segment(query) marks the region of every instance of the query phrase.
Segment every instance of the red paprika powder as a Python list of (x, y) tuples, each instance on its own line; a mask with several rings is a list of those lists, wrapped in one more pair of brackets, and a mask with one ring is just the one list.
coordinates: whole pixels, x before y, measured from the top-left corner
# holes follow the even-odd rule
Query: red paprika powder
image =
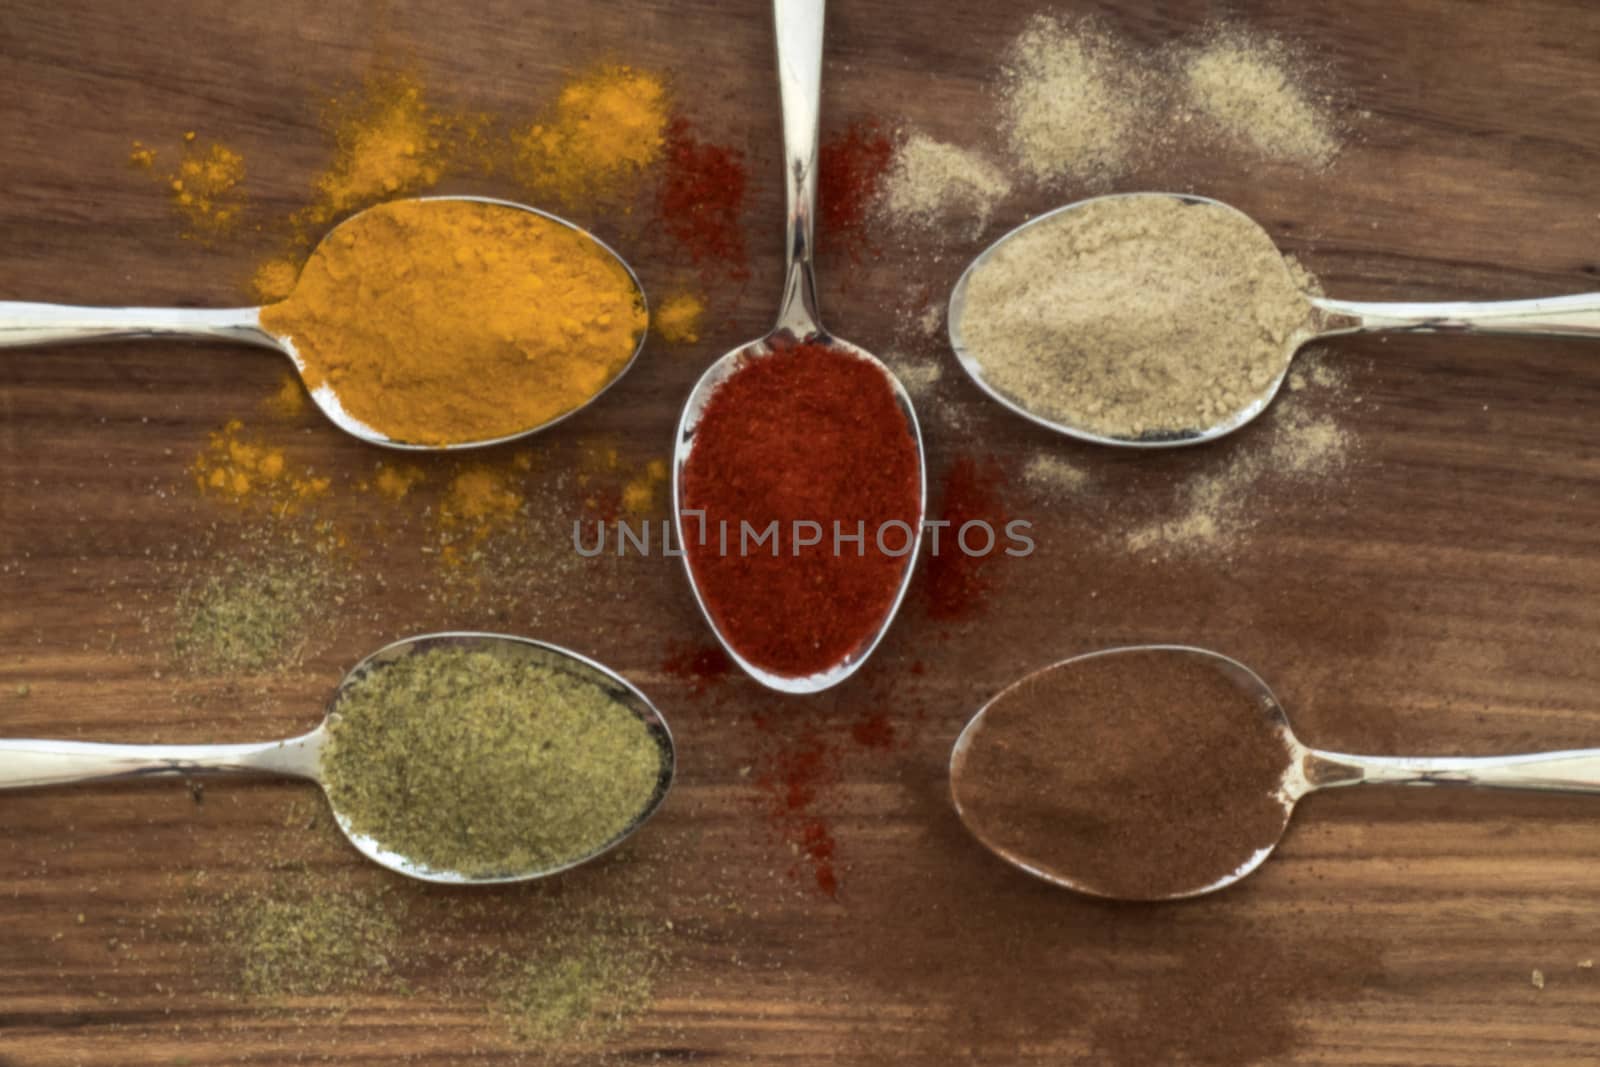
[(656, 194), (659, 223), (664, 231), (674, 238), (696, 264), (711, 262), (725, 264), (733, 277), (742, 277), (746, 272), (746, 251), (740, 223), (747, 188), (747, 172), (742, 153), (731, 148), (702, 141), (687, 120), (678, 117), (670, 124), (666, 139), (664, 176)]
[(882, 180), (892, 160), (894, 146), (877, 121), (866, 119), (854, 122), (847, 129), (823, 142), (819, 149), (818, 192), (821, 219), (826, 240), (837, 240), (858, 261), (866, 246), (864, 231), (869, 209), (877, 197)]
[(993, 456), (980, 461), (970, 456), (959, 456), (949, 467), (942, 480), (939, 516), (947, 525), (942, 528), (937, 552), (930, 554), (926, 570), (927, 616), (946, 623), (980, 615), (994, 584), (993, 563), (1004, 554), (996, 552), (973, 556), (964, 553), (959, 541), (961, 529), (970, 522), (982, 522), (997, 533), (1005, 528), (1008, 518), (1000, 492), (1006, 481), (1004, 472)]
[[(800, 678), (840, 663), (877, 629), (894, 602), (922, 516), (921, 481), (915, 441), (891, 387), (877, 367), (846, 352), (816, 344), (800, 344), (751, 361), (720, 385), (702, 412), (683, 477), (681, 505), (685, 512), (703, 511), (703, 518), (684, 514), (684, 549), (703, 601), (729, 644), (751, 663), (773, 673)], [(768, 532), (776, 523), (775, 538), (758, 543), (740, 537), (745, 528), (755, 537)]]

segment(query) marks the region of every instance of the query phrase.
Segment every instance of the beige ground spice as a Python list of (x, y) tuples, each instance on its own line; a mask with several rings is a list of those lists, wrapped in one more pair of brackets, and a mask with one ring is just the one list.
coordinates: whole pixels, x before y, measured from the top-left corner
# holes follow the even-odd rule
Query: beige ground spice
[(1125, 44), (1091, 22), (1040, 15), (1031, 20), (1011, 46), (1003, 71), (1002, 129), (1011, 151), (1025, 175), (1042, 184), (1059, 184), (1072, 181), (1103, 188), (1128, 168), (1136, 136), (1143, 126), (1149, 82), (1142, 67), (1129, 59)]
[(947, 225), (976, 235), (986, 228), (995, 205), (1011, 193), (1011, 181), (1000, 168), (977, 152), (937, 140), (921, 132), (912, 132), (897, 148), (882, 188), (878, 210), (885, 214), (892, 225), (928, 230), (938, 234)]
[(1249, 146), (1260, 156), (1320, 169), (1332, 163), (1341, 146), (1329, 101), (1304, 85), (1303, 65), (1281, 41), (1229, 28), (1181, 57), (1181, 81), (1186, 105), (1195, 114), (1215, 125), (1230, 139)]
[(1218, 205), (1189, 203), (1159, 193), (1104, 198), (1041, 222), (1013, 238), (971, 278), (959, 335), (991, 384), (1033, 412), (1102, 435), (1129, 439), (1169, 437), (1213, 425), (1263, 396), (1286, 371), (1297, 339), (1309, 335), (1310, 305), (1272, 240), (1244, 216)]

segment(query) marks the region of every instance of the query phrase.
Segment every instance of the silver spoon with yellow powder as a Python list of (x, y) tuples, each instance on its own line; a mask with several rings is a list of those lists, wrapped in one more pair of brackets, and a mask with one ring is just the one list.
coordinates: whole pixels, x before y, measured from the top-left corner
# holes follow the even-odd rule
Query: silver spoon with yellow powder
[(544, 877), (586, 862), (612, 849), (639, 828), (660, 806), (674, 777), (675, 751), (668, 725), (647, 698), (618, 674), (567, 649), (523, 638), (483, 633), (443, 633), (405, 639), (375, 652), (352, 669), (334, 694), (323, 722), (311, 732), (282, 741), (223, 745), (128, 745), (46, 740), (0, 740), (0, 789), (51, 786), (93, 781), (207, 774), (272, 774), (310, 779), (322, 785), (342, 832), (363, 855), (391, 870), (426, 881), (461, 884), (499, 883)]
[(950, 342), (962, 367), (979, 387), (1007, 408), (1043, 426), (1088, 442), (1138, 448), (1193, 445), (1225, 436), (1257, 418), (1281, 389), (1297, 349), (1316, 338), (1372, 331), (1488, 333), (1600, 338), (1600, 293), (1500, 302), (1398, 303), (1352, 302), (1325, 297), (1255, 221), (1225, 204), (1203, 197), (1164, 193), (1134, 193), (1091, 198), (1051, 211), (1009, 232), (976, 258), (959, 279), (949, 301)]
[(143, 338), (228, 341), (276, 349), (290, 357), (320, 409), (341, 429), (367, 442), (395, 448), (440, 450), (495, 445), (537, 432), (572, 415), (596, 399), (630, 367), (643, 344), (648, 315), (640, 282), (620, 256), (594, 236), (564, 220), (516, 203), (468, 196), (391, 201), (355, 214), (328, 233), (309, 258), (287, 298), (262, 308), (206, 309), (100, 308), (0, 301), (0, 347)]

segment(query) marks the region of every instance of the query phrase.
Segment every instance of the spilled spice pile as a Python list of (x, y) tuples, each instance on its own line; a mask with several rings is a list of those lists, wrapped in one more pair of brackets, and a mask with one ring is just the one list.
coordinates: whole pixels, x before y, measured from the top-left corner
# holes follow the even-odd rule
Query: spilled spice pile
[(1277, 794), (1291, 758), (1286, 736), (1259, 698), (1226, 674), (1215, 657), (1193, 651), (1132, 649), (1058, 664), (1010, 686), (984, 708), (952, 765), (952, 790), (965, 823), (982, 841), (1008, 858), (1105, 896), (1131, 900), (1153, 900), (1201, 889), (1232, 873), (1278, 839), (1289, 815)]
[[(1181, 482), (1173, 513), (1132, 527), (1122, 538), (1122, 546), (1135, 554), (1162, 556), (1200, 552), (1228, 552), (1255, 523), (1260, 514), (1259, 494), (1274, 483), (1332, 486), (1358, 450), (1353, 433), (1341, 426), (1328, 401), (1342, 402), (1345, 384), (1340, 372), (1317, 359), (1314, 351), (1300, 355), (1285, 392), (1240, 440), (1221, 443), (1219, 452), (1201, 460), (1209, 465)], [(1307, 389), (1320, 390), (1321, 398), (1309, 399)]]
[(268, 558), (232, 558), (217, 573), (195, 580), (179, 595), (174, 614), (173, 650), (183, 667), (201, 675), (248, 674), (296, 665), (308, 639), (312, 623), (334, 591), (335, 581), (326, 563), (313, 555), (277, 552)]
[[(172, 206), (189, 223), (189, 236), (208, 240), (230, 231), (238, 224), (245, 202), (244, 190), (245, 166), (242, 155), (219, 142), (201, 143), (194, 131), (185, 133), (182, 156), (177, 166), (162, 178), (169, 190)], [(143, 169), (154, 170), (158, 152), (134, 140), (129, 162)]]
[(913, 132), (895, 149), (893, 160), (884, 179), (878, 208), (893, 225), (938, 238), (952, 225), (974, 237), (987, 227), (993, 208), (1011, 192), (1011, 181), (999, 167), (972, 150), (936, 140), (922, 132)]
[(653, 326), (662, 339), (673, 344), (691, 344), (698, 341), (705, 307), (702, 298), (692, 293), (677, 293), (666, 298), (655, 312), (653, 318)]
[(404, 899), (385, 887), (373, 889), (346, 887), (336, 892), (319, 892), (300, 872), (274, 890), (263, 894), (242, 893), (226, 897), (225, 920), (238, 961), (240, 992), (252, 997), (315, 996), (368, 989), (390, 971), (403, 942), (399, 927), (404, 915)]
[(986, 380), (1034, 413), (1103, 436), (1132, 440), (1184, 437), (1226, 421), (1264, 398), (1287, 371), (1294, 348), (1312, 332), (1312, 310), (1302, 287), (1271, 240), (1255, 223), (1229, 208), (1153, 193), (1097, 199), (1019, 232), (971, 275), (960, 333), (965, 350), (981, 367)]
[(1210, 40), (1182, 56), (1182, 80), (1190, 108), (1234, 141), (1250, 146), (1262, 158), (1289, 161), (1318, 170), (1330, 164), (1341, 147), (1328, 101), (1302, 87), (1296, 74), (1304, 64), (1281, 42), (1233, 28), (1215, 34)]
[[(941, 529), (938, 550), (933, 552), (930, 532), (925, 569), (926, 612), (929, 618), (942, 622), (961, 621), (981, 614), (996, 582), (995, 565), (1004, 558), (1002, 532), (1010, 519), (1001, 496), (1008, 479), (995, 457), (959, 456), (949, 467), (942, 478), (937, 515), (947, 525)], [(988, 554), (968, 554), (960, 544), (960, 531), (970, 523), (986, 524), (996, 534), (997, 546)], [(984, 543), (975, 536), (971, 544), (975, 548)]]
[(894, 145), (877, 120), (859, 118), (841, 132), (824, 140), (819, 147), (817, 199), (820, 218), (819, 228), (829, 242), (836, 241), (857, 260), (866, 251), (865, 228), (869, 208), (877, 196), (894, 151)]
[(343, 690), (320, 763), (329, 798), (357, 833), (370, 835), (384, 847), (433, 868), (475, 875), (517, 874), (560, 867), (587, 856), (620, 836), (653, 801), (663, 769), (661, 752), (650, 729), (611, 686), (521, 648), (444, 646), (420, 651), (375, 669)]
[[(330, 489), (331, 479), (290, 463), (283, 448), (269, 444), (259, 436), (249, 433), (241, 420), (233, 419), (208, 437), (206, 444), (191, 463), (191, 470), (197, 486), (203, 494), (237, 504), (258, 506), (279, 517), (297, 514), (307, 503), (324, 496)], [(296, 382), (294, 396), (302, 395)]]
[(663, 152), (670, 100), (661, 78), (652, 72), (618, 64), (601, 64), (576, 76), (563, 87), (555, 104), (540, 121), (514, 139), (519, 177), (542, 201), (552, 200), (564, 208), (623, 197)]
[(1122, 42), (1091, 22), (1035, 15), (1011, 46), (1003, 71), (1002, 129), (1014, 157), (1025, 173), (1039, 184), (1079, 183), (1092, 189), (1103, 187), (1129, 167), (1134, 137), (1148, 125), (1149, 78)]
[(659, 925), (641, 917), (592, 904), (576, 906), (575, 913), (553, 921), (542, 939), (503, 970), (492, 1010), (521, 1044), (543, 1048), (552, 1043), (592, 1045), (619, 1033), (651, 1003), (656, 980), (666, 960), (658, 933)]
[(658, 224), (698, 266), (723, 268), (730, 277), (741, 278), (747, 274), (744, 234), (741, 228), (748, 178), (743, 152), (702, 139), (689, 120), (679, 117), (668, 126), (663, 172), (657, 195)]

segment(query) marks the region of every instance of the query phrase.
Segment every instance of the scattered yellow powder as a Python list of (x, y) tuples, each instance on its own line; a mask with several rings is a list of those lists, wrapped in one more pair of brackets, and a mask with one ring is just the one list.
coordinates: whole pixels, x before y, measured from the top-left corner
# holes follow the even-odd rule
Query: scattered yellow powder
[[(160, 177), (167, 188), (171, 204), (187, 223), (186, 236), (208, 239), (231, 230), (239, 223), (245, 199), (242, 186), (245, 176), (245, 163), (241, 154), (216, 141), (201, 145), (191, 133), (186, 135), (182, 156), (175, 169)], [(142, 169), (153, 170), (157, 155), (155, 150), (135, 141), (129, 158), (132, 164)]]
[(420, 81), (408, 72), (384, 72), (369, 76), (359, 91), (331, 101), (327, 121), (336, 143), (336, 156), (331, 166), (314, 180), (316, 201), (298, 216), (302, 226), (320, 228), (346, 212), (385, 199), (417, 193), (435, 185), (446, 171), (452, 119), (436, 110), (426, 98)]
[(602, 64), (578, 76), (564, 86), (554, 107), (536, 124), (515, 138), (519, 173), (526, 184), (541, 196), (568, 208), (600, 198), (612, 198), (628, 191), (640, 173), (660, 157), (669, 115), (669, 97), (660, 76), (628, 66)]
[(294, 261), (284, 258), (277, 258), (266, 261), (259, 266), (252, 277), (251, 290), (262, 305), (279, 302), (290, 295), (298, 278), (299, 268)]
[(1300, 65), (1288, 48), (1276, 40), (1235, 30), (1225, 30), (1188, 55), (1183, 63), (1183, 81), (1189, 105), (1235, 141), (1248, 145), (1264, 158), (1322, 168), (1331, 163), (1341, 147), (1326, 99), (1303, 86)]
[(190, 466), (197, 485), (203, 493), (240, 504), (255, 503), (265, 505), (278, 514), (292, 514), (305, 502), (326, 494), (332, 483), (329, 478), (291, 470), (282, 449), (271, 447), (246, 436), (243, 423), (235, 418), (212, 435)]
[(307, 395), (298, 376), (292, 373), (285, 373), (281, 379), (278, 389), (263, 401), (263, 407), (269, 412), (284, 418), (298, 417), (305, 412), (307, 405)]
[(667, 298), (657, 310), (654, 316), (654, 325), (659, 335), (670, 344), (690, 344), (699, 341), (700, 322), (705, 308), (700, 297), (692, 293), (679, 293)]
[(380, 462), (372, 482), (372, 487), (381, 495), (389, 499), (397, 501), (405, 498), (415, 486), (426, 480), (424, 471), (413, 465), (391, 465)]
[(643, 515), (656, 511), (668, 473), (668, 465), (666, 460), (658, 458), (648, 461), (643, 470), (632, 477), (625, 486), (622, 493), (623, 508), (630, 514)]
[(440, 506), (440, 521), (447, 526), (466, 526), (481, 535), (508, 523), (516, 517), (523, 505), (523, 496), (511, 483), (505, 472), (486, 466), (475, 466), (463, 470), (454, 477)]

